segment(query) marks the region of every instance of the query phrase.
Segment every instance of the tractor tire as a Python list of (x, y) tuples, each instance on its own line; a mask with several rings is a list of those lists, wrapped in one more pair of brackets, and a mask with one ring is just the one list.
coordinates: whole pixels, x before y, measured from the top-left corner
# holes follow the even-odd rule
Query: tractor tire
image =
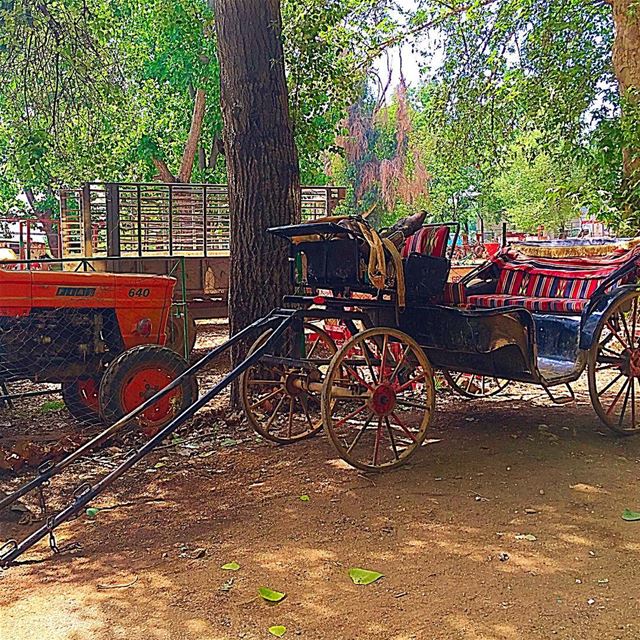
[[(128, 349), (111, 362), (105, 372), (100, 385), (99, 395), (100, 411), (104, 421), (108, 424), (112, 424), (136, 408), (187, 370), (188, 364), (185, 360), (171, 349), (154, 345), (143, 345)], [(146, 436), (154, 435), (174, 418), (198, 399), (198, 387), (196, 378), (191, 376), (183, 379), (180, 385), (159, 400), (135, 419)]]
[(81, 423), (88, 425), (101, 425), (103, 421), (100, 412), (99, 396), (100, 376), (85, 376), (69, 381), (62, 382), (62, 397), (65, 405), (70, 414)]
[[(185, 357), (184, 319), (173, 315), (168, 318), (166, 333), (167, 335), (166, 347), (174, 351), (179, 355)], [(187, 355), (190, 355), (195, 345), (197, 337), (197, 326), (195, 321), (190, 315), (187, 319), (187, 343), (188, 351)]]

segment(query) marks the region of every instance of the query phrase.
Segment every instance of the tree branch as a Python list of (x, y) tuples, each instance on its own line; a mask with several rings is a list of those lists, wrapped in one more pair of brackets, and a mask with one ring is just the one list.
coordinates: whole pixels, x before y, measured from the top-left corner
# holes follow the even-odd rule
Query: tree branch
[(470, 4), (452, 8), (450, 12), (428, 22), (417, 25), (404, 32), (390, 38), (382, 42), (372, 51), (368, 55), (363, 62), (356, 67), (358, 69), (368, 65), (371, 61), (379, 56), (385, 49), (396, 45), (408, 38), (415, 35), (420, 32), (436, 26), (444, 22), (448, 19), (469, 10), (487, 6), (493, 4), (499, 0), (483, 0), (476, 4)]
[(198, 89), (196, 93), (191, 125), (188, 137), (186, 142), (178, 178), (180, 182), (186, 183), (190, 182), (194, 163), (202, 130), (206, 103), (206, 95), (203, 89)]
[(155, 157), (151, 159), (158, 172), (158, 176), (160, 180), (166, 183), (174, 183), (178, 181), (176, 177), (171, 173), (164, 160)]

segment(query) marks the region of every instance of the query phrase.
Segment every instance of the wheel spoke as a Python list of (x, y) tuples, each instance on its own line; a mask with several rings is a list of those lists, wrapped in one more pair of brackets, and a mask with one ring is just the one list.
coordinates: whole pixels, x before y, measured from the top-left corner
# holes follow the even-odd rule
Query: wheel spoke
[(470, 374), (467, 379), (466, 389), (467, 393), (470, 393), (471, 384), (474, 378), (474, 375), (476, 374)]
[(253, 410), (257, 407), (279, 394), (279, 393), (284, 392), (284, 387), (281, 387), (261, 398), (251, 405), (250, 404), (250, 409)]
[(634, 342), (628, 328), (624, 313), (621, 312), (620, 315), (621, 320), (624, 330), (624, 332), (629, 342), (630, 348), (634, 348), (633, 347)]
[(290, 396), (289, 406), (288, 425), (288, 438), (292, 438), (293, 426), (293, 413), (294, 405), (295, 401), (293, 396)]
[(385, 334), (383, 340), (382, 352), (381, 357), (380, 373), (379, 382), (385, 382), (385, 372), (386, 358), (388, 346), (388, 334)]
[(396, 366), (389, 379), (389, 383), (392, 384), (399, 372), (401, 367), (405, 360), (408, 353), (412, 351), (410, 345), (407, 345), (403, 352), (402, 356), (398, 362)]
[(388, 416), (384, 417), (388, 433), (391, 443), (394, 454), (396, 460), (399, 460), (400, 458), (398, 453), (394, 435)]
[(609, 407), (606, 411), (607, 415), (608, 413), (609, 415), (614, 408), (622, 394), (624, 390), (628, 385), (629, 384), (629, 380), (627, 379), (623, 384), (614, 399)]
[(629, 346), (625, 344), (624, 340), (622, 339), (616, 329), (611, 325), (610, 321), (606, 321), (606, 325), (612, 333), (617, 339), (619, 343), (623, 346), (625, 350), (629, 350)]
[(335, 423), (334, 427), (338, 427), (345, 423), (360, 413), (365, 409), (367, 408), (367, 404), (365, 403), (360, 407), (349, 414)]
[(307, 421), (311, 429), (314, 430), (315, 428), (309, 414), (308, 406), (307, 402), (307, 398), (303, 393), (299, 398), (301, 405)]
[(631, 377), (631, 418), (632, 424), (630, 428), (635, 429), (636, 424), (635, 415), (635, 378)]
[(371, 391), (373, 390), (373, 386), (364, 381), (353, 368), (348, 365), (345, 365), (346, 369), (351, 372), (351, 373), (357, 380)]
[(373, 462), (373, 466), (378, 466), (378, 458), (380, 445), (382, 437), (382, 415), (378, 419), (378, 424), (376, 430), (376, 434), (374, 443)]
[(637, 306), (638, 302), (638, 298), (636, 297), (635, 296), (633, 303), (633, 313), (632, 330), (632, 334), (634, 342), (635, 342), (636, 334), (636, 328), (638, 312), (638, 308)]
[(396, 389), (395, 390), (396, 394), (400, 393), (405, 390), (412, 385), (420, 381), (425, 379), (425, 372), (421, 373), (418, 377), (410, 379), (405, 383)]
[(268, 420), (265, 426), (265, 430), (267, 433), (270, 429), (273, 423), (274, 422), (279, 410), (283, 403), (286, 397), (287, 396), (283, 396), (278, 403), (273, 413)]
[(364, 357), (372, 379), (372, 383), (377, 384), (379, 380), (374, 371), (373, 366), (370, 359), (370, 355), (374, 355), (370, 351), (368, 344), (364, 340), (363, 342), (362, 349)]
[(630, 394), (632, 383), (633, 378), (630, 378), (627, 387), (627, 391), (625, 395), (625, 399), (624, 399), (618, 423), (618, 427), (622, 429), (622, 426)]
[(362, 436), (364, 434), (374, 415), (372, 411), (370, 413), (366, 421), (365, 421), (352, 442), (346, 450), (346, 454), (350, 454), (353, 449), (357, 444)]
[(624, 374), (625, 373), (621, 372), (611, 381), (598, 393), (598, 397), (600, 397), (619, 380)]
[(319, 334), (313, 342), (312, 345), (307, 354), (307, 359), (311, 359), (312, 356), (316, 348), (320, 342), (320, 339)]
[(415, 443), (417, 442), (415, 435), (404, 425), (395, 412), (391, 412), (391, 416), (398, 425), (411, 440)]

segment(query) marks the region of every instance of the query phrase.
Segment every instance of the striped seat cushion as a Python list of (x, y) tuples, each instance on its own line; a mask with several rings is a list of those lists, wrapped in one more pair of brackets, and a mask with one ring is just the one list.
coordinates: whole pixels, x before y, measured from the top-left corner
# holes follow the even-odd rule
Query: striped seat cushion
[(445, 257), (446, 250), (449, 236), (449, 227), (446, 225), (431, 225), (423, 227), (406, 239), (402, 252), (402, 257), (406, 258), (412, 253), (417, 253), (434, 257)]
[(466, 304), (466, 288), (462, 282), (447, 282), (445, 284), (441, 301), (445, 304), (454, 305), (462, 305)]
[(610, 273), (610, 270), (601, 269), (584, 271), (560, 272), (556, 270), (548, 270), (536, 269), (531, 271), (526, 291), (526, 296), (538, 298), (553, 298), (586, 299), (590, 298)]
[(529, 268), (527, 265), (512, 265), (506, 264), (500, 270), (495, 294), (517, 295), (526, 295), (530, 279)]
[(543, 297), (537, 298), (499, 294), (490, 294), (488, 295), (473, 295), (467, 297), (467, 301), (470, 306), (478, 308), (499, 308), (513, 306), (521, 307), (533, 312), (577, 313), (581, 313), (587, 305), (589, 301), (588, 299), (578, 299)]

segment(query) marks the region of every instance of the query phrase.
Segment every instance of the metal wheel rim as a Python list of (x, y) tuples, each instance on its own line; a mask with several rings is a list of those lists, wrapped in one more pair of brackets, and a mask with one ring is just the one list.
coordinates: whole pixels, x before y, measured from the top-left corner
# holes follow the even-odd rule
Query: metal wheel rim
[[(341, 458), (354, 467), (368, 471), (382, 471), (397, 467), (405, 463), (418, 451), (425, 440), (435, 405), (435, 388), (432, 368), (422, 348), (409, 336), (398, 330), (389, 328), (372, 328), (359, 333), (347, 341), (335, 355), (329, 367), (322, 392), (322, 412), (324, 425)], [(398, 385), (398, 390), (410, 383), (422, 383), (424, 404), (415, 412), (421, 415), (418, 428), (408, 433), (408, 425), (393, 411), (384, 417), (372, 412), (374, 393), (370, 388), (356, 398), (367, 408), (357, 409), (338, 419), (335, 413), (338, 409), (340, 401), (335, 392), (339, 380), (347, 384), (340, 371), (349, 354), (375, 335), (382, 343), (378, 356), (381, 361), (380, 371), (385, 372), (385, 360), (382, 356), (390, 337), (404, 345), (403, 351), (393, 358), (396, 367), (401, 368), (403, 358), (410, 354), (416, 360), (421, 373), (407, 382)], [(366, 451), (365, 455), (356, 456), (353, 451), (361, 442), (365, 433), (376, 430), (373, 451)], [(353, 428), (357, 431), (349, 443), (340, 433), (341, 426), (354, 419), (365, 420)], [(394, 458), (386, 462), (379, 462), (379, 448), (384, 439)], [(367, 361), (366, 369), (374, 369), (370, 376), (375, 377), (375, 366)], [(369, 426), (372, 414), (376, 418), (372, 430)], [(397, 444), (402, 440), (402, 450), (398, 451)], [(358, 379), (357, 372), (353, 373), (354, 379)], [(397, 433), (401, 433), (401, 438), (397, 439)], [(348, 370), (351, 365), (344, 365)], [(385, 382), (383, 374), (381, 383)], [(390, 377), (393, 382), (393, 372)]]
[(588, 384), (592, 405), (603, 424), (618, 434), (631, 435), (640, 432), (640, 342), (640, 293), (633, 292), (622, 297), (605, 315), (594, 337), (594, 341), (589, 353), (588, 366)]
[[(312, 436), (319, 432), (323, 426), (320, 404), (320, 393), (304, 392), (295, 398), (284, 387), (284, 392), (275, 393), (275, 389), (270, 390), (273, 398), (277, 403), (267, 418), (260, 418), (255, 409), (261, 404), (272, 399), (267, 397), (270, 393), (265, 393), (261, 400), (251, 399), (249, 387), (257, 380), (252, 380), (252, 372), (257, 368), (255, 366), (248, 369), (241, 377), (241, 395), (246, 417), (254, 430), (265, 439), (282, 444), (292, 443)], [(294, 435), (291, 430), (284, 436), (272, 431), (273, 422), (270, 422), (270, 417), (279, 414), (283, 408), (291, 414), (299, 413), (298, 419), (308, 427)], [(317, 343), (321, 341), (330, 352), (330, 356), (334, 355), (337, 349), (333, 340), (323, 329), (309, 322), (305, 322), (302, 329), (318, 334)], [(269, 329), (256, 340), (249, 351), (249, 355), (260, 347), (267, 339), (271, 333)], [(317, 404), (316, 419), (313, 418), (309, 399), (313, 405)], [(293, 420), (289, 416), (287, 427), (291, 428)]]

